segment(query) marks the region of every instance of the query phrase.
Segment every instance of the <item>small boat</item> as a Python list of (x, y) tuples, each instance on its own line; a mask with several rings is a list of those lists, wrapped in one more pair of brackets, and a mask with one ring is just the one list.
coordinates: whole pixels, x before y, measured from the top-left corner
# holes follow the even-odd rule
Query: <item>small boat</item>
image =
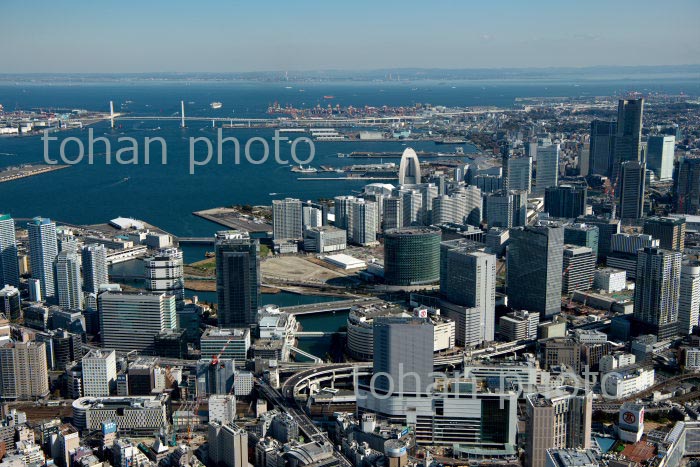
[(220, 102), (213, 102), (209, 104), (212, 109), (218, 109), (222, 107), (222, 103)]
[(293, 166), (291, 170), (294, 172), (301, 173), (315, 173), (319, 170), (315, 168), (310, 166), (304, 167), (301, 165), (297, 166)]
[(345, 158), (346, 156), (346, 154), (342, 153), (338, 153), (337, 156), (339, 158)]
[(267, 195), (272, 196), (278, 195), (278, 193), (274, 192), (272, 192)]
[(326, 99), (334, 99), (334, 96), (332, 95), (324, 95), (323, 98)]

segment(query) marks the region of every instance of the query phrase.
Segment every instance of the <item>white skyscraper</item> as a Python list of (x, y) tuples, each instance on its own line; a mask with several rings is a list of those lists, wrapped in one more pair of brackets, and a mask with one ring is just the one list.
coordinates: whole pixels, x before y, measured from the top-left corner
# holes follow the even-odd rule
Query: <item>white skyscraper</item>
[(36, 217), (28, 223), (28, 229), (30, 253), (30, 264), (32, 277), (38, 279), (40, 282), (42, 297), (47, 300), (55, 295), (54, 276), (54, 269), (53, 264), (58, 254), (58, 248), (56, 232), (56, 224), (47, 218)]
[(378, 214), (377, 203), (371, 201), (367, 201), (363, 199), (356, 199), (351, 205), (351, 213), (352, 224), (348, 237), (351, 242), (361, 245), (371, 245), (377, 243), (377, 225)]
[(156, 255), (144, 259), (146, 283), (146, 290), (153, 293), (172, 295), (178, 300), (184, 300), (183, 256), (182, 251), (176, 248), (161, 249)]
[(535, 183), (536, 183), (535, 192), (538, 196), (543, 196), (547, 187), (558, 186), (560, 147), (558, 143), (545, 146), (540, 146), (537, 150), (536, 176)]
[(347, 196), (338, 196), (334, 197), (334, 212), (335, 218), (334, 225), (339, 228), (348, 230), (351, 224), (350, 215), (351, 217), (350, 207), (351, 203), (357, 198), (353, 196)]
[(694, 326), (698, 326), (700, 317), (700, 262), (696, 261), (684, 261), (681, 267), (680, 289), (678, 313), (679, 329), (679, 334), (683, 336), (691, 334)]
[(647, 144), (647, 167), (654, 172), (657, 179), (662, 180), (672, 180), (673, 176), (674, 157), (675, 147), (675, 136), (649, 136)]
[(421, 173), (420, 164), (416, 152), (411, 148), (406, 148), (403, 153), (401, 158), (399, 170), (399, 185), (412, 184), (421, 184)]
[(116, 352), (113, 350), (105, 350), (93, 349), (82, 358), (82, 372), (83, 396), (88, 397), (105, 397), (109, 396), (112, 389), (116, 384), (117, 373), (116, 364)]
[(79, 256), (75, 253), (71, 251), (62, 251), (56, 258), (55, 264), (56, 282), (59, 305), (64, 308), (79, 309), (83, 309), (83, 302), (82, 281)]
[(103, 347), (120, 351), (129, 351), (134, 350), (147, 353), (154, 351), (154, 338), (158, 333), (176, 329), (176, 312), (175, 297), (164, 294), (112, 291), (108, 291), (99, 295), (98, 300), (100, 315), (100, 324)]
[(322, 226), (323, 217), (321, 209), (311, 206), (303, 206), (302, 211), (302, 223), (304, 229), (314, 227), (318, 227)]
[(0, 287), (6, 285), (19, 286), (19, 272), (18, 253), (15, 232), (15, 225), (14, 221), (9, 214), (0, 214)]
[(273, 200), (272, 204), (273, 212), (273, 235), (275, 240), (288, 239), (299, 239), (303, 238), (302, 225), (302, 204), (300, 200), (292, 198), (287, 198), (283, 200)]
[(109, 282), (108, 275), (107, 254), (105, 246), (100, 244), (91, 244), (85, 246), (82, 250), (82, 261), (84, 281), (84, 291), (88, 293), (98, 293), (100, 284), (106, 284)]

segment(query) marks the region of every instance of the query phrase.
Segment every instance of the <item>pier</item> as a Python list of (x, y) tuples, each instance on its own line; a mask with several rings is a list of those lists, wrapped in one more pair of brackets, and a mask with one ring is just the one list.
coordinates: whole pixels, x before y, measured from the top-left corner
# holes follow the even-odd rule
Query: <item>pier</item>
[(38, 175), (58, 170), (69, 168), (71, 165), (24, 165), (26, 166), (12, 167), (0, 171), (0, 183), (7, 182)]

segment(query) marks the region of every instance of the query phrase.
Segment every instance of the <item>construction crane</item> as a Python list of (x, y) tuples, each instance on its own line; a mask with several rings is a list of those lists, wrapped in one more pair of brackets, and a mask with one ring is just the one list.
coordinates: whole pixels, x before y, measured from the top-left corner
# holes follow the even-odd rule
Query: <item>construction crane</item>
[(615, 195), (617, 186), (619, 179), (619, 169), (614, 182), (611, 186), (608, 181), (608, 183), (606, 186), (605, 191), (611, 204), (611, 218), (612, 220), (616, 219), (616, 202)]

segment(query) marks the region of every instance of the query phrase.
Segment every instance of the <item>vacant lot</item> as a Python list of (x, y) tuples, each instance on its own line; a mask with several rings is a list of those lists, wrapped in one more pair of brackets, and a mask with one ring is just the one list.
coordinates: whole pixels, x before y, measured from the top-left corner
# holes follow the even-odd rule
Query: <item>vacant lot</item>
[(271, 282), (280, 281), (286, 282), (286, 281), (302, 283), (317, 284), (323, 284), (331, 280), (347, 276), (335, 268), (322, 265), (322, 263), (315, 263), (301, 256), (278, 256), (266, 259), (261, 265), (263, 279)]

